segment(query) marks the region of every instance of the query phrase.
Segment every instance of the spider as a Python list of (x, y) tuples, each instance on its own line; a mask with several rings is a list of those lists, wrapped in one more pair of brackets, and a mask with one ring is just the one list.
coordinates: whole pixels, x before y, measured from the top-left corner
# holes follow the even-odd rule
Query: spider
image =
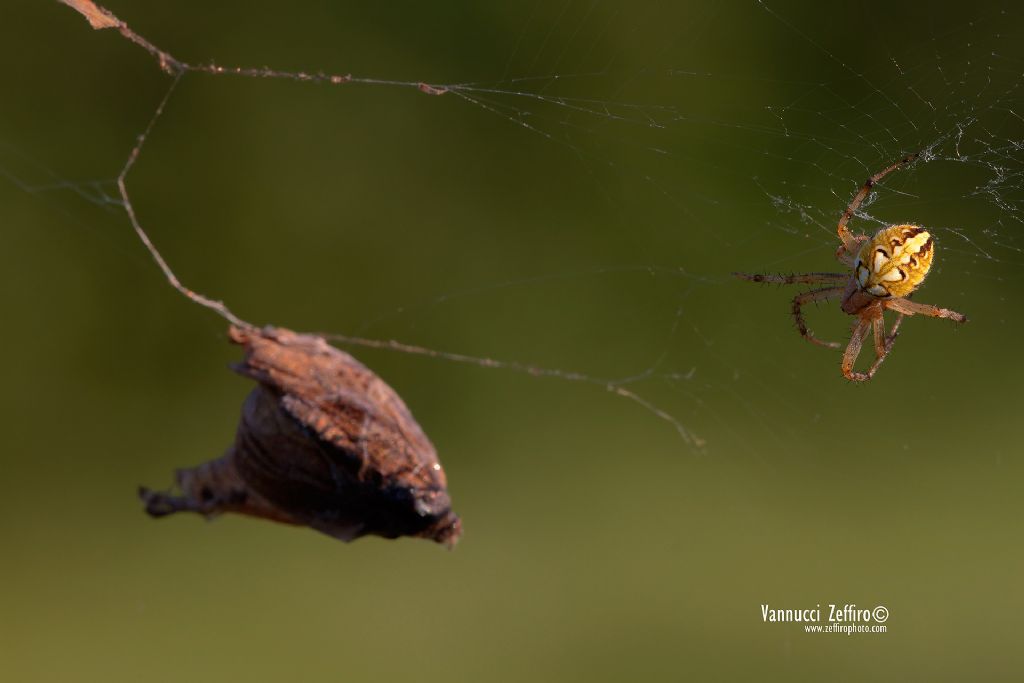
[[(869, 178), (854, 196), (840, 218), (837, 230), (841, 243), (835, 255), (840, 262), (853, 269), (848, 273), (806, 273), (786, 276), (739, 273), (733, 275), (749, 281), (783, 284), (810, 284), (826, 286), (799, 294), (792, 300), (792, 314), (801, 337), (812, 343), (829, 348), (840, 348), (840, 343), (820, 340), (807, 328), (801, 310), (804, 304), (840, 298), (842, 311), (857, 318), (842, 359), (841, 370), (846, 379), (859, 382), (871, 379), (890, 352), (904, 317), (918, 314), (938, 318), (946, 318), (961, 323), (966, 322), (966, 316), (948, 309), (910, 301), (909, 297), (923, 283), (934, 259), (934, 241), (929, 232), (921, 227), (909, 224), (894, 225), (882, 228), (872, 238), (851, 233), (847, 225), (875, 185), (890, 173), (914, 162), (921, 153), (913, 153), (885, 168)], [(873, 331), (875, 359), (866, 372), (855, 372), (854, 366), (869, 331)], [(883, 317), (885, 308), (896, 312), (897, 316), (890, 333), (886, 336)]]

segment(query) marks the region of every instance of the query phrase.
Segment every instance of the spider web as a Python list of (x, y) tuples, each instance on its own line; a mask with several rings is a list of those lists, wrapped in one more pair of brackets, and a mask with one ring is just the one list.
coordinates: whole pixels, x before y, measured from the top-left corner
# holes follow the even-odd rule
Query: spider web
[[(881, 185), (871, 199), (891, 199), (906, 221), (922, 223), (940, 237), (943, 250), (958, 254), (952, 263), (978, 265), (982, 260), (1019, 266), (1023, 250), (1018, 229), (1022, 222), (1021, 172), (1022, 168), (1022, 72), (1017, 36), (1004, 30), (1017, 24), (1013, 12), (1000, 8), (981, 11), (977, 16), (942, 26), (932, 25), (909, 41), (891, 36), (892, 51), (875, 57), (872, 64), (850, 64), (764, 3), (765, 13), (795, 34), (811, 57), (815, 52), (847, 73), (846, 79), (815, 85), (788, 103), (768, 108), (778, 119), (788, 150), (771, 150), (786, 163), (811, 169), (816, 182), (797, 183), (773, 178), (760, 186), (788, 223), (775, 223), (778, 229), (809, 230), (814, 237), (831, 241), (835, 211), (822, 211), (811, 198), (825, 192), (841, 207), (849, 198), (852, 187), (903, 151), (922, 151), (921, 178)], [(866, 233), (899, 219), (884, 220), (864, 208), (858, 213)], [(941, 214), (949, 205), (972, 216), (969, 225), (951, 222)], [(940, 210), (927, 216), (929, 206)]]
[[(526, 7), (489, 62), (456, 61), (462, 68), (433, 68), (402, 78), (364, 76), (325, 66), (249, 66), (218, 54), (206, 61), (187, 59), (173, 38), (152, 36), (128, 10), (117, 10), (177, 86), (125, 46), (104, 69), (148, 70), (155, 84), (146, 96), (121, 93), (134, 107), (135, 132), (152, 116), (145, 140), (126, 160), (124, 145), (104, 144), (105, 155), (83, 171), (42, 144), (8, 130), (0, 147), (0, 174), (79, 226), (114, 225), (126, 212), (159, 248), (168, 238), (152, 229), (163, 217), (136, 204), (159, 189), (141, 180), (137, 191), (131, 164), (156, 164), (169, 147), (199, 140), (196, 132), (181, 128), (181, 109), (215, 91), (227, 101), (253, 96), (238, 83), (259, 79), (294, 104), (295, 121), (311, 115), (329, 130), (320, 111), (327, 90), (362, 101), (385, 96), (405, 115), (381, 128), (398, 142), (407, 116), (426, 120), (436, 134), (501, 139), (556, 157), (570, 170), (552, 213), (589, 196), (586, 218), (612, 214), (593, 234), (594, 246), (558, 245), (559, 219), (524, 231), (499, 219), (494, 232), (513, 253), (541, 243), (539, 263), (530, 274), (501, 277), (472, 270), (372, 311), (356, 312), (336, 341), (589, 385), (630, 401), (669, 424), (686, 444), (701, 448), (708, 432), (756, 441), (731, 429), (739, 420), (780, 444), (792, 436), (749, 397), (780, 391), (757, 365), (735, 359), (733, 337), (743, 335), (741, 323), (713, 321), (711, 313), (722, 306), (729, 270), (818, 270), (834, 249), (836, 218), (864, 178), (905, 153), (921, 150), (922, 160), (879, 186), (854, 219), (855, 232), (898, 220), (922, 224), (937, 235), (942, 255), (932, 277), (1020, 283), (1024, 122), (1019, 17), (1012, 8), (976, 9), (973, 16), (930, 14), (924, 20), (892, 10), (886, 22), (871, 22), (872, 44), (888, 47), (869, 54), (826, 38), (848, 31), (848, 16), (812, 17), (779, 2), (732, 9), (678, 10), (655, 5), (638, 11), (609, 3), (569, 3)], [(486, 339), (446, 338), (435, 333), (467, 315), (520, 349), (514, 354), (490, 351)], [(705, 56), (712, 43), (735, 26), (751, 26), (761, 44), (746, 47), (736, 59)], [(551, 317), (528, 311), (539, 299), (595, 319), (573, 335), (560, 338)], [(160, 265), (193, 287), (240, 310), (237, 298), (202, 285), (188, 267), (189, 248), (178, 248)], [(257, 174), (248, 183), (267, 182), (303, 195), (293, 203), (324, 201), (332, 183), (320, 183), (316, 190)], [(590, 350), (589, 341), (618, 320), (626, 320), (611, 352)], [(445, 116), (478, 125), (480, 130), (443, 131)], [(745, 59), (783, 49), (786, 57), (751, 66)], [(246, 319), (270, 319), (272, 315), (245, 301)], [(480, 154), (490, 172), (511, 160)], [(210, 163), (212, 153), (196, 146), (195, 164)], [(617, 258), (623, 240), (642, 244)], [(451, 204), (439, 196), (431, 210), (448, 211)], [(336, 158), (326, 166), (336, 174), (346, 161)], [(426, 219), (420, 230), (439, 229), (438, 221)], [(189, 201), (183, 189), (171, 188), (172, 196)], [(200, 234), (214, 242), (209, 224)]]

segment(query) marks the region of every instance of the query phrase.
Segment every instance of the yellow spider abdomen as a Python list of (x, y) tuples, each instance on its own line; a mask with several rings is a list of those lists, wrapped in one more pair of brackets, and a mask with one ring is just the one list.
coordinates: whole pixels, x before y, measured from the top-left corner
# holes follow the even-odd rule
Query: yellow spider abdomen
[(904, 297), (912, 293), (924, 280), (929, 271), (934, 255), (934, 242), (929, 232), (920, 227), (912, 225), (896, 225), (879, 230), (872, 239), (865, 242), (855, 260), (854, 270), (860, 289), (877, 298)]

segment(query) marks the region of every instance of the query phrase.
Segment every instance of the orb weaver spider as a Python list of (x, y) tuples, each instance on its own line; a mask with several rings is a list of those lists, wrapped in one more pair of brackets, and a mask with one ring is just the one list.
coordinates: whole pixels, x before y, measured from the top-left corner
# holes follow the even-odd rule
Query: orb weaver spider
[[(809, 342), (829, 348), (840, 348), (840, 343), (820, 340), (807, 328), (801, 310), (804, 304), (840, 298), (842, 311), (857, 318), (842, 359), (841, 370), (846, 379), (859, 382), (870, 380), (891, 351), (904, 317), (916, 315), (950, 319), (960, 323), (966, 322), (966, 316), (951, 310), (910, 301), (909, 297), (924, 282), (934, 258), (934, 241), (929, 232), (921, 227), (909, 224), (894, 225), (882, 228), (872, 237), (852, 234), (847, 226), (874, 186), (890, 173), (915, 161), (920, 155), (914, 152), (870, 177), (855, 195), (840, 218), (837, 230), (841, 243), (834, 256), (853, 270), (848, 273), (808, 273), (789, 276), (733, 273), (736, 277), (755, 282), (785, 284), (811, 284), (827, 286), (799, 294), (792, 299), (792, 312), (799, 334)], [(866, 372), (856, 372), (853, 368), (869, 331), (873, 331), (875, 359)], [(897, 316), (890, 333), (886, 336), (883, 315), (885, 308), (896, 312)]]

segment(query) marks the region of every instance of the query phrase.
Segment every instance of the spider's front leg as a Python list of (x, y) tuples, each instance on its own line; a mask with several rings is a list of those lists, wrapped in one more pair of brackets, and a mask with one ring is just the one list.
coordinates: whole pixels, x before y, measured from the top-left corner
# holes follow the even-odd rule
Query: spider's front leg
[(872, 324), (874, 336), (874, 341), (876, 357), (874, 361), (867, 371), (865, 379), (870, 379), (875, 373), (891, 351), (898, 334), (899, 327), (901, 326), (904, 316), (900, 314), (893, 325), (891, 333), (886, 337), (885, 333), (884, 318), (882, 312), (879, 308), (877, 317), (872, 318)]
[(899, 330), (904, 318), (904, 314), (899, 314), (896, 319), (889, 335), (885, 335), (884, 317), (880, 316), (873, 320), (874, 341), (876, 354), (876, 359), (880, 357), (883, 358), (890, 352), (895, 341), (899, 334)]
[(884, 306), (903, 315), (924, 315), (929, 317), (950, 319), (956, 322), (963, 323), (967, 321), (967, 316), (951, 310), (930, 305), (914, 302), (906, 298), (892, 298), (883, 303)]
[(871, 378), (865, 373), (854, 372), (853, 367), (860, 353), (864, 339), (868, 331), (868, 327), (871, 323), (871, 319), (861, 317), (857, 322), (852, 331), (850, 341), (845, 349), (841, 365), (843, 375), (850, 381), (865, 381)]
[(752, 282), (784, 285), (799, 284), (834, 284), (844, 281), (850, 276), (846, 273), (816, 272), (786, 275), (778, 274), (769, 274), (733, 272), (733, 276)]
[(852, 268), (855, 263), (856, 256), (864, 242), (870, 239), (865, 235), (854, 235), (850, 234), (850, 247), (846, 243), (840, 244), (835, 253), (835, 258), (840, 262), (847, 266)]
[(807, 327), (803, 317), (801, 309), (803, 305), (811, 302), (824, 301), (840, 297), (844, 291), (843, 287), (834, 286), (802, 293), (795, 296), (792, 302), (792, 312), (798, 331), (804, 339), (812, 343), (829, 348), (839, 348), (840, 344), (836, 342), (828, 342), (818, 339)]
[(848, 224), (858, 209), (871, 192), (872, 188), (890, 173), (912, 163), (920, 156), (920, 151), (908, 155), (868, 178), (843, 212), (838, 224), (837, 233), (844, 246), (847, 253), (852, 255), (856, 253), (858, 236), (854, 236), (848, 229)]
[[(885, 334), (883, 310), (879, 305), (870, 313), (863, 315), (855, 325), (842, 362), (842, 371), (847, 380), (860, 382), (871, 379), (892, 350), (904, 317), (902, 313), (898, 316), (889, 335)], [(866, 372), (855, 372), (853, 368), (869, 330), (869, 325), (874, 334), (875, 359)]]

